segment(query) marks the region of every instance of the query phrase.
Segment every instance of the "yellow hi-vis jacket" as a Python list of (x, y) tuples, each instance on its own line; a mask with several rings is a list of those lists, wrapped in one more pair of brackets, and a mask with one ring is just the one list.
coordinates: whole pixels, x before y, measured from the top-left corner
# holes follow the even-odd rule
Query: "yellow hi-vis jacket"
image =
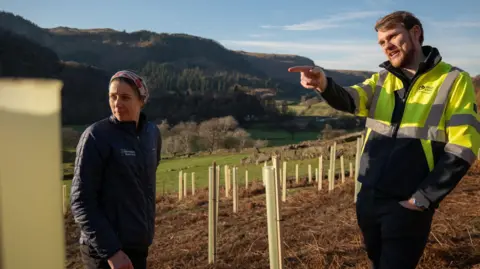
[(362, 151), (358, 181), (362, 182), (362, 187), (373, 188), (386, 196), (406, 200), (413, 197), (428, 207), (437, 207), (441, 201), (458, 183), (476, 159), (480, 145), (480, 126), (474, 89), (472, 80), (468, 73), (443, 61), (437, 49), (429, 46), (423, 46), (426, 59), (420, 66), (415, 76), (411, 79), (405, 76), (400, 69), (393, 67), (388, 61), (379, 66), (385, 69), (373, 75), (362, 83), (344, 88), (336, 84), (332, 79), (328, 78), (328, 87), (321, 95), (326, 102), (334, 108), (366, 118), (366, 133)]

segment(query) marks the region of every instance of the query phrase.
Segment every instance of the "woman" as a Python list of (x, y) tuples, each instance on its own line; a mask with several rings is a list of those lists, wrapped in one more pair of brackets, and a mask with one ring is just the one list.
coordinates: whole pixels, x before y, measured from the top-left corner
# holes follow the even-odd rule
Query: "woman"
[(160, 161), (161, 140), (159, 129), (152, 123), (147, 121), (145, 114), (141, 112), (149, 97), (148, 89), (143, 79), (132, 71), (119, 71), (111, 78), (109, 86), (109, 102), (112, 116), (94, 123), (86, 129), (79, 140), (71, 191), (71, 207), (74, 218), (81, 228), (80, 241), (80, 251), (85, 267), (89, 269), (146, 268), (148, 249), (153, 240), (155, 221), (156, 169)]

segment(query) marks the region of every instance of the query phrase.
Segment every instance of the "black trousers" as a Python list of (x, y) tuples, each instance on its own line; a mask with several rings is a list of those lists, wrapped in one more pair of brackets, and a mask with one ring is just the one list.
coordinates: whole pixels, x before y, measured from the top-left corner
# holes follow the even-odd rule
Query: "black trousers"
[[(80, 245), (80, 251), (83, 263), (85, 269), (110, 269), (107, 260), (102, 259), (96, 254), (95, 250), (90, 247), (86, 245)], [(148, 248), (143, 249), (122, 249), (123, 252), (128, 256), (132, 263), (135, 269), (147, 269), (147, 264)]]
[(372, 264), (374, 269), (415, 269), (422, 255), (427, 242), (431, 227), (434, 210), (420, 211), (416, 211), (408, 209), (399, 204), (400, 199), (387, 198), (380, 195), (372, 189), (362, 187), (357, 197), (356, 209), (358, 225), (363, 235), (364, 242), (368, 256)]

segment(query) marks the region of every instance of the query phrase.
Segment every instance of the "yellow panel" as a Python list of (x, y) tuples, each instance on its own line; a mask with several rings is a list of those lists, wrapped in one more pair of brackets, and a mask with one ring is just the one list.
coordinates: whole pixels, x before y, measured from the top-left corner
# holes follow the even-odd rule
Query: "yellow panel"
[(64, 229), (62, 209), (61, 153), (60, 126), (61, 97), (60, 92), (62, 85), (61, 81), (51, 80), (18, 80), (2, 79), (0, 83), (0, 199), (0, 268), (5, 269), (43, 268), (56, 269), (64, 268), (65, 251), (64, 244)]

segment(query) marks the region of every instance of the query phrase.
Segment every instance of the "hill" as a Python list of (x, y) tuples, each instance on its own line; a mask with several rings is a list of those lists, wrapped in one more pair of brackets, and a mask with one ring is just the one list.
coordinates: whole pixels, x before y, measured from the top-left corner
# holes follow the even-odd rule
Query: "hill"
[[(62, 93), (62, 123), (66, 125), (76, 125), (87, 124), (100, 119), (109, 115), (108, 96), (108, 82), (111, 72), (89, 65), (70, 61), (61, 61), (55, 52), (24, 37), (0, 28), (0, 77), (54, 78), (62, 80), (65, 84)], [(178, 93), (167, 93), (160, 97), (153, 95), (145, 110), (152, 119), (165, 119), (174, 124), (180, 121), (193, 120), (202, 120), (211, 118), (231, 115), (241, 122), (248, 116), (261, 117), (270, 115), (275, 116), (277, 111), (264, 108), (262, 100), (241, 90), (240, 86), (230, 92), (226, 92), (220, 95), (210, 94), (192, 94), (188, 92)], [(225, 83), (221, 78), (217, 81)], [(249, 107), (248, 112), (243, 108)], [(193, 76), (186, 76), (185, 79)]]
[[(278, 97), (286, 96), (296, 98), (309, 92), (300, 87), (296, 75), (287, 73), (287, 68), (292, 65), (313, 64), (312, 60), (300, 56), (247, 53), (230, 50), (213, 40), (186, 34), (176, 34), (156, 33), (144, 30), (129, 33), (112, 29), (80, 29), (65, 27), (60, 27), (49, 29), (42, 28), (23, 18), (7, 12), (0, 12), (0, 27), (26, 37), (41, 45), (51, 49), (64, 61), (73, 61), (94, 66), (112, 73), (120, 69), (131, 69), (139, 71), (150, 78), (149, 83), (155, 91), (154, 95), (159, 96), (166, 92), (184, 92), (188, 90), (204, 93), (208, 91), (220, 92), (231, 91), (235, 85), (250, 88), (277, 88)], [(352, 84), (362, 81), (365, 76), (361, 71), (359, 74), (348, 72), (328, 70), (329, 74), (336, 78), (340, 84)], [(185, 79), (188, 74), (191, 79)]]

